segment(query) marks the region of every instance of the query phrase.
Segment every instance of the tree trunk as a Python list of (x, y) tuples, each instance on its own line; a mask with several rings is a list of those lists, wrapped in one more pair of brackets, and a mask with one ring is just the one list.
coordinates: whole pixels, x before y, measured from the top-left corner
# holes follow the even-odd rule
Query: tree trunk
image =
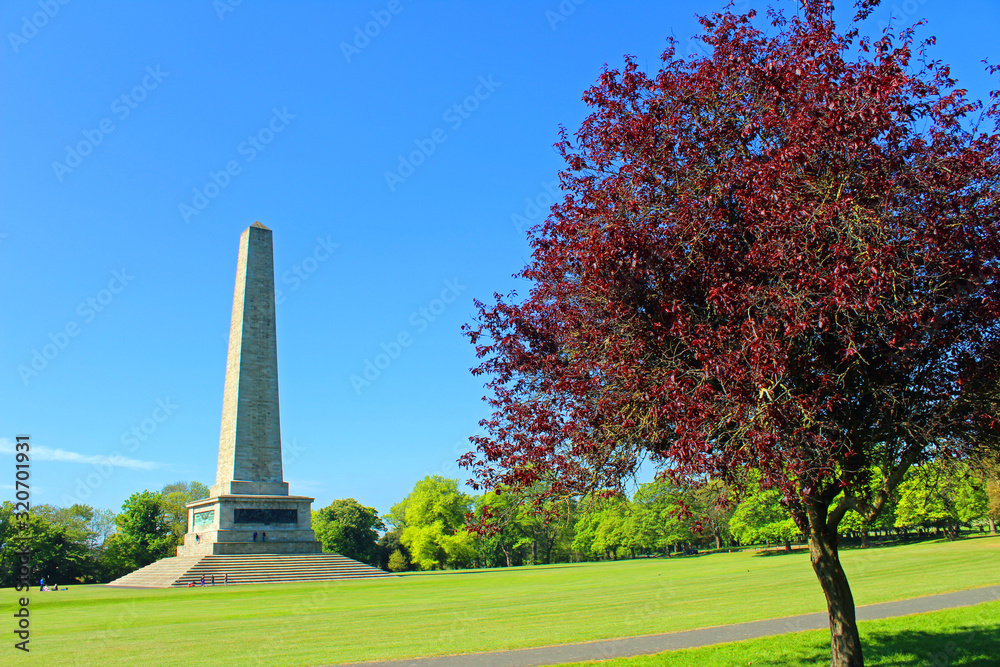
[(866, 530), (862, 532), (862, 536), (861, 547), (863, 548), (867, 548), (870, 546), (869, 539), (868, 531)]
[(990, 528), (990, 535), (997, 535), (997, 529), (996, 520), (992, 516), (988, 517)]
[(722, 541), (720, 532), (717, 531), (714, 536), (716, 545), (716, 550), (719, 551), (722, 549)]
[(854, 601), (847, 578), (840, 561), (837, 546), (837, 534), (828, 535), (823, 527), (813, 527), (810, 534), (809, 544), (812, 565), (822, 587), (827, 601), (831, 635), (831, 667), (864, 667), (864, 662), (856, 619)]
[(792, 550), (791, 544), (789, 540), (783, 540), (784, 548), (786, 552), (791, 552)]

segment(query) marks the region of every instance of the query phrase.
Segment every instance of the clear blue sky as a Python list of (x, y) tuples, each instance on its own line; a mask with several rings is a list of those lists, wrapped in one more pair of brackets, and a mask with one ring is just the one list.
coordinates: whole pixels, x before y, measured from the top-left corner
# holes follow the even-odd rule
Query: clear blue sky
[[(606, 63), (617, 68), (626, 52), (653, 69), (669, 34), (677, 35), (685, 49), (697, 28), (694, 15), (721, 7), (723, 0), (682, 2), (360, 2), (214, 2), (106, 3), (6, 0), (0, 8), (2, 91), (0, 114), (0, 376), (0, 497), (13, 497), (13, 435), (31, 433), (37, 454), (31, 468), (34, 503), (82, 502), (117, 510), (129, 494), (182, 479), (214, 483), (229, 321), (239, 234), (257, 219), (274, 231), (282, 437), (291, 492), (316, 496), (316, 508), (349, 496), (385, 512), (428, 473), (467, 478), (453, 463), (486, 412), (481, 379), (470, 376), (475, 354), (459, 327), (474, 318), (473, 300), (516, 287), (512, 276), (529, 257), (529, 246), (512, 215), (537, 223), (561, 163), (553, 147), (560, 123), (574, 130), (587, 112), (580, 99)], [(939, 37), (934, 55), (951, 64), (960, 83), (981, 99), (995, 86), (979, 61), (996, 53), (1000, 2), (908, 0), (885, 5), (868, 23), (871, 32), (894, 11), (907, 24), (927, 18), (922, 34)], [(411, 341), (393, 358), (376, 356), (401, 335)], [(368, 385), (359, 385), (368, 361), (385, 365)]]

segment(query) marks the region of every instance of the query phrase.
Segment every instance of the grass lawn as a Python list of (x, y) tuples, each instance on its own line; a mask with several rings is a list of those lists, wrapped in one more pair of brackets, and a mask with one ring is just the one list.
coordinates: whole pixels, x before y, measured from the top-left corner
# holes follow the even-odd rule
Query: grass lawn
[[(826, 610), (824, 599), (805, 552), (761, 556), (748, 553), (490, 570), (415, 574), (383, 580), (182, 589), (121, 590), (99, 586), (76, 586), (62, 593), (31, 593), (31, 655), (3, 647), (3, 664), (32, 659), (44, 664), (172, 665), (321, 664), (498, 650), (675, 631)], [(842, 558), (859, 605), (964, 589), (1000, 583), (1000, 537), (979, 537), (954, 543), (934, 542), (844, 552)], [(0, 616), (10, 621), (17, 595), (10, 589), (0, 591)]]
[[(864, 646), (865, 662), (868, 667), (943, 666), (995, 666), (1000, 664), (1000, 600), (967, 607), (860, 623), (861, 638)], [(829, 664), (830, 648), (829, 631), (823, 630), (805, 632), (630, 658), (565, 664), (559, 667), (725, 667), (748, 665), (756, 667), (810, 667)]]

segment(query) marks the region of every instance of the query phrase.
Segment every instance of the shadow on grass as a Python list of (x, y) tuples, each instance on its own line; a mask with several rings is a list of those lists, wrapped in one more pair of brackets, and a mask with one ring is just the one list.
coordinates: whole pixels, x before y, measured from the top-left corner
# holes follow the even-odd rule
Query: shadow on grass
[(752, 557), (766, 557), (785, 556), (809, 554), (809, 548), (799, 545), (790, 551), (788, 551), (782, 548), (777, 550), (764, 550), (754, 553)]
[(574, 564), (558, 565), (526, 566), (520, 566), (489, 568), (472, 569), (462, 570), (446, 570), (412, 571), (394, 573), (406, 577), (429, 576), (451, 576), (477, 574), (493, 574), (517, 572), (535, 572), (544, 570), (572, 568), (581, 564), (575, 562)]
[[(913, 667), (931, 665), (938, 667), (952, 666), (975, 667), (995, 667), (1000, 664), (998, 649), (1000, 645), (1000, 619), (981, 626), (961, 626), (944, 631), (930, 632), (904, 630), (892, 633), (884, 632), (862, 632), (862, 641), (866, 665), (874, 666)], [(830, 648), (829, 641), (825, 639), (802, 649), (800, 654), (795, 656), (800, 662), (795, 664), (829, 664)], [(788, 656), (783, 656), (779, 659), (754, 658), (754, 667), (787, 665)]]

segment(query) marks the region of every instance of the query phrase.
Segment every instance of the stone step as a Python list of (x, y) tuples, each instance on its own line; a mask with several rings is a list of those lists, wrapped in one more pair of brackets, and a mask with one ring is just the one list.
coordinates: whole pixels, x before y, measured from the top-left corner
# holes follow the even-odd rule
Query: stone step
[(109, 586), (130, 586), (160, 588), (168, 587), (191, 568), (196, 566), (201, 559), (200, 557), (172, 557), (163, 559), (108, 583)]
[(128, 586), (158, 588), (184, 587), (191, 583), (199, 584), (204, 576), (207, 586), (214, 574), (218, 586), (228, 577), (228, 585), (267, 583), (292, 583), (298, 581), (318, 581), (393, 577), (394, 575), (337, 554), (307, 554), (273, 555), (248, 554), (244, 555), (213, 555), (166, 558), (111, 582), (109, 586)]

